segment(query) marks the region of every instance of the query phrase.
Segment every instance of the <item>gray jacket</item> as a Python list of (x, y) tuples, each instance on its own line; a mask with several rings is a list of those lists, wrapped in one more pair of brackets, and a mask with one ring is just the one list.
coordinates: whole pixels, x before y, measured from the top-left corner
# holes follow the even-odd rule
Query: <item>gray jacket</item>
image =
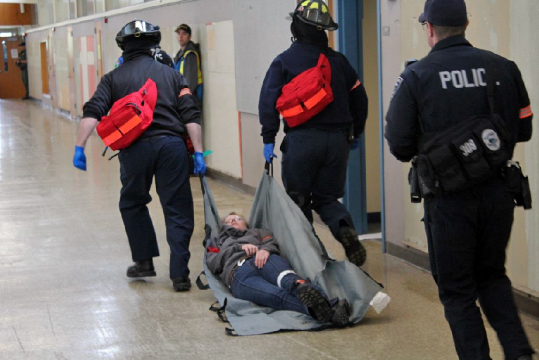
[(278, 245), (270, 231), (266, 229), (249, 229), (242, 231), (230, 226), (225, 225), (218, 237), (213, 237), (213, 243), (219, 247), (208, 247), (207, 258), (207, 264), (210, 271), (215, 274), (220, 276), (220, 278), (226, 285), (230, 286), (231, 280), (231, 274), (240, 260), (251, 258), (242, 249), (242, 245), (251, 244), (258, 246), (259, 249), (268, 251), (271, 254), (275, 254), (279, 255)]
[[(185, 62), (182, 76), (183, 75), (187, 81), (190, 90), (193, 95), (197, 97), (196, 89), (198, 85), (198, 70), (197, 57), (194, 53), (189, 53), (187, 57), (185, 58)], [(200, 54), (195, 45), (192, 41), (189, 41), (185, 48), (178, 51), (174, 59), (174, 63), (177, 64), (184, 56), (185, 52), (190, 51), (194, 51), (200, 56)]]

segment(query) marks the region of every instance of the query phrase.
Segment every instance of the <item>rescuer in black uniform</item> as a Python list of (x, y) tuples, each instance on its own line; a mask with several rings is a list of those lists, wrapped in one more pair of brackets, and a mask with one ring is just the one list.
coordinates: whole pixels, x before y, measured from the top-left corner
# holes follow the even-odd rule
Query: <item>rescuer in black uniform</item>
[(366, 92), (356, 73), (344, 55), (329, 48), (325, 30), (336, 30), (338, 26), (333, 20), (325, 3), (319, 0), (306, 0), (299, 3), (292, 16), (291, 30), (294, 41), (290, 48), (275, 58), (267, 73), (262, 86), (259, 102), (259, 114), (264, 145), (264, 155), (267, 162), (271, 162), (273, 157), (275, 138), (280, 126), (280, 115), (275, 105), (283, 87), (299, 74), (316, 66), (321, 53), (327, 56), (332, 70), (331, 85), (335, 99), (321, 111), (306, 122), (291, 129), (284, 122), (284, 130), (287, 134), (280, 148), (283, 154), (282, 163), (282, 180), (287, 192), (302, 210), (309, 221), (313, 221), (312, 210), (316, 211), (327, 225), (335, 238), (343, 244), (346, 254), (350, 261), (358, 266), (362, 266), (366, 258), (365, 248), (358, 240), (350, 214), (346, 208), (339, 200), (344, 194), (348, 158), (350, 150), (359, 147), (359, 137), (364, 132), (368, 102)]
[(158, 45), (161, 39), (159, 27), (141, 20), (135, 20), (125, 25), (116, 36), (117, 45), (123, 50), (123, 65), (106, 74), (102, 79), (94, 95), (84, 106), (73, 162), (75, 167), (86, 171), (86, 159), (84, 153), (84, 146), (102, 116), (106, 115), (115, 101), (138, 90), (151, 78), (157, 84), (158, 96), (151, 125), (137, 140), (119, 153), (122, 187), (119, 205), (135, 264), (127, 269), (127, 277), (156, 276), (152, 258), (160, 255), (155, 232), (147, 207), (151, 199), (149, 192), (154, 177), (165, 217), (167, 240), (171, 248), (170, 261), (170, 275), (175, 291), (189, 290), (191, 286), (188, 264), (190, 258), (189, 245), (194, 225), (193, 203), (189, 179), (189, 157), (182, 135), (187, 131), (195, 148), (195, 173), (205, 174), (206, 168), (202, 153), (200, 112), (183, 76), (171, 67), (154, 60), (150, 51)]
[[(533, 353), (522, 326), (514, 300), (510, 281), (505, 272), (505, 250), (510, 237), (515, 203), (513, 197), (506, 189), (500, 171), (483, 182), (461, 190), (426, 196), (424, 221), (427, 235), (431, 268), (460, 359), (490, 359), (488, 342), (480, 311), (476, 304), (478, 299), (485, 315), (496, 332), (505, 352), (506, 359), (530, 359)], [(398, 79), (386, 119), (387, 123), (385, 135), (392, 153), (399, 161), (408, 162), (420, 151), (419, 136), (428, 133), (439, 133), (455, 124), (462, 123), (474, 116), (489, 114), (490, 110), (487, 92), (487, 78), (495, 79), (495, 113), (500, 114), (507, 126), (511, 140), (509, 145), (511, 154), (516, 143), (530, 140), (532, 132), (532, 115), (529, 98), (518, 68), (515, 63), (493, 53), (475, 48), (464, 37), (468, 22), (466, 6), (463, 0), (428, 0), (419, 19), (426, 31), (431, 51), (424, 59), (407, 67)]]

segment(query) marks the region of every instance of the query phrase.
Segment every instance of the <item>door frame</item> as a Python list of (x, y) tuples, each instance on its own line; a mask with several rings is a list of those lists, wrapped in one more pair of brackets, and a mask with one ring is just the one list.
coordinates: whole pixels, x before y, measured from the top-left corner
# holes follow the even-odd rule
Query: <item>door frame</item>
[[(348, 169), (346, 177), (345, 194), (342, 201), (349, 211), (358, 234), (368, 234), (367, 209), (366, 173), (365, 142), (364, 134), (361, 134), (359, 149), (349, 151)], [(354, 1), (338, 1), (339, 26), (338, 37), (339, 51), (345, 55), (358, 74), (360, 81), (363, 82), (363, 43), (362, 39), (363, 33), (362, 27), (363, 11), (363, 0), (358, 0)]]

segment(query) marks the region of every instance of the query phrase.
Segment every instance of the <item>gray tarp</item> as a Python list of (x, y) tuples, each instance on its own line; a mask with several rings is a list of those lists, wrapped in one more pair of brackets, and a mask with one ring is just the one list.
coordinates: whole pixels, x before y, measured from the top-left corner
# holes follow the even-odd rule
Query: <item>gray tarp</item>
[[(382, 290), (381, 286), (360, 269), (347, 261), (324, 260), (322, 245), (314, 233), (311, 225), (300, 210), (274, 179), (264, 172), (253, 202), (249, 223), (252, 228), (266, 228), (272, 231), (279, 244), (281, 255), (287, 259), (300, 276), (310, 279), (324, 290), (330, 298), (347, 298), (351, 305), (350, 321), (355, 324), (362, 319), (375, 295)], [(221, 306), (226, 303), (226, 317), (238, 335), (254, 335), (275, 332), (281, 330), (314, 330), (324, 326), (310, 317), (300, 313), (289, 311), (281, 311), (259, 306), (244, 300), (236, 299), (222, 282), (209, 271), (204, 258), (204, 271), (209, 284)], [(218, 233), (221, 224), (218, 212), (205, 177), (202, 184), (205, 190), (204, 199), (206, 224), (211, 228), (212, 234)], [(212, 246), (208, 241), (205, 246)]]

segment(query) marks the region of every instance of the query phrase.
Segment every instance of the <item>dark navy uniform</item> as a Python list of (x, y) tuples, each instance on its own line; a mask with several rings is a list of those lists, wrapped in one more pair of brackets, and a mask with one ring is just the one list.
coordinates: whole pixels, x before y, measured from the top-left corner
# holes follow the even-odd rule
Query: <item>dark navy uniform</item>
[[(502, 179), (497, 176), (466, 190), (425, 198), (425, 224), (428, 242), (431, 271), (439, 289), (439, 295), (452, 331), (458, 354), (461, 359), (490, 359), (488, 343), (480, 311), (476, 304), (478, 299), (484, 313), (498, 335), (507, 359), (515, 359), (520, 355), (533, 353), (522, 327), (513, 298), (511, 283), (505, 272), (505, 250), (509, 240), (513, 221), (514, 201), (512, 195), (506, 191)], [(475, 48), (462, 36), (453, 36), (438, 42), (426, 58), (408, 67), (399, 77), (386, 119), (387, 123), (385, 134), (392, 154), (401, 161), (410, 161), (418, 152), (420, 134), (427, 132), (439, 132), (477, 115), (488, 115), (490, 111), (487, 93), (487, 71), (493, 71), (496, 83), (495, 108), (508, 125), (514, 143), (529, 140), (532, 132), (532, 115), (529, 98), (518, 68), (515, 63), (493, 53)]]
[(135, 262), (159, 256), (159, 252), (154, 228), (146, 205), (152, 200), (149, 192), (155, 174), (156, 187), (164, 212), (167, 231), (167, 240), (171, 248), (170, 263), (170, 279), (189, 276), (188, 262), (190, 258), (189, 245), (194, 226), (193, 204), (189, 178), (189, 167), (188, 154), (182, 136), (186, 131), (185, 124), (192, 123), (200, 123), (200, 112), (184, 78), (171, 67), (154, 60), (148, 51), (139, 51), (124, 57), (124, 64), (103, 77), (94, 95), (84, 106), (84, 117), (99, 119), (107, 113), (115, 101), (141, 88), (149, 77), (157, 84), (158, 96), (152, 123), (136, 142), (121, 151), (119, 155), (122, 186), (120, 201), (120, 209)]
[(367, 115), (367, 98), (365, 90), (356, 73), (344, 55), (329, 48), (296, 40), (290, 48), (278, 56), (271, 65), (264, 80), (259, 101), (259, 115), (262, 128), (263, 143), (268, 144), (273, 143), (280, 126), (280, 117), (276, 107), (277, 100), (281, 94), (282, 87), (301, 73), (316, 66), (321, 52), (324, 51), (330, 63), (332, 71), (331, 85), (335, 99), (323, 110), (305, 123), (291, 129), (284, 123), (284, 130), (287, 134), (281, 146), (282, 157), (282, 179), (287, 192), (298, 204), (308, 219), (312, 222), (312, 209), (318, 213), (337, 239), (340, 226), (346, 225), (353, 228), (353, 222), (346, 208), (337, 200), (343, 196), (349, 152), (349, 131), (356, 139), (363, 132)]

